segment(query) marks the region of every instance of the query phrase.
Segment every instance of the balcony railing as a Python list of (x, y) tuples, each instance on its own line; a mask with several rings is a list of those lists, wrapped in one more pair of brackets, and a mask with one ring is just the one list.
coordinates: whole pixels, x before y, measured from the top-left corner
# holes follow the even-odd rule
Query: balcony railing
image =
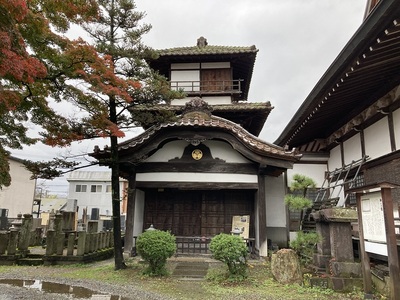
[(244, 81), (240, 79), (238, 80), (227, 80), (205, 81), (171, 81), (170, 86), (172, 90), (181, 90), (185, 92), (190, 95), (207, 94), (237, 94), (242, 92), (241, 87), (241, 82)]

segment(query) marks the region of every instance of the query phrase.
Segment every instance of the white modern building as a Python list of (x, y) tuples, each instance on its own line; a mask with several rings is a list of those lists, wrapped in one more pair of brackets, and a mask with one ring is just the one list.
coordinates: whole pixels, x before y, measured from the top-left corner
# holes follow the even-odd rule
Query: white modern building
[[(112, 216), (111, 179), (111, 173), (107, 171), (72, 171), (67, 178), (69, 184), (68, 199), (77, 199), (78, 215), (80, 219), (82, 216), (83, 209), (86, 209), (88, 215), (90, 215), (93, 209), (98, 209), (99, 216)], [(120, 180), (121, 200), (121, 211), (124, 211), (123, 201), (126, 189), (126, 182), (122, 179)]]

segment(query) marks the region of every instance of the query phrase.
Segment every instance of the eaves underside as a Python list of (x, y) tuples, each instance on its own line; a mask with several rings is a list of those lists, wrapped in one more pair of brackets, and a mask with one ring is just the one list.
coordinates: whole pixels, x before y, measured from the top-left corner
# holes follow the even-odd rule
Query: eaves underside
[(395, 87), (400, 84), (400, 0), (389, 0), (380, 2), (373, 12), (365, 21), (314, 88), (284, 130), (275, 143), (281, 146), (299, 147), (315, 140), (325, 140), (336, 130), (357, 116), (364, 110), (373, 104)]

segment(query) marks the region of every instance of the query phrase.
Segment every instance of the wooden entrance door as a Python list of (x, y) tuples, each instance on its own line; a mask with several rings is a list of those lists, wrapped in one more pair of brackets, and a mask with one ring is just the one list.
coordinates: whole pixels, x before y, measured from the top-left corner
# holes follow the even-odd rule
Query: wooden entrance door
[(214, 92), (219, 92), (227, 90), (231, 90), (231, 81), (232, 83), (231, 69), (202, 69), (201, 72), (201, 91)]
[(201, 190), (194, 191), (168, 190), (163, 191), (151, 190), (146, 191), (145, 206), (145, 217), (144, 228), (148, 228), (152, 223), (156, 229), (169, 230), (176, 236), (201, 236), (212, 237), (220, 233), (230, 233), (232, 224), (232, 217), (236, 215), (250, 215), (250, 236), (254, 236), (254, 195), (254, 191), (230, 190), (207, 191)]

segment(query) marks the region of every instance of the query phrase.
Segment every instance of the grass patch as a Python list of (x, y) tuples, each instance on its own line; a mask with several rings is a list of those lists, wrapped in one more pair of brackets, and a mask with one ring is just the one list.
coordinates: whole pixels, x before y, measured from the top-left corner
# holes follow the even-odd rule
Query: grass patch
[[(175, 299), (189, 299), (193, 300), (202, 299), (236, 299), (240, 298), (247, 299), (292, 299), (301, 300), (316, 299), (323, 300), (350, 299), (355, 300), (362, 299), (362, 293), (356, 291), (349, 294), (338, 293), (331, 290), (318, 289), (296, 285), (282, 285), (276, 282), (272, 277), (268, 263), (259, 261), (249, 266), (247, 278), (240, 281), (228, 280), (226, 266), (220, 263), (211, 263), (206, 281), (182, 281), (169, 276), (163, 277), (151, 277), (143, 275), (143, 269), (147, 266), (136, 259), (127, 259), (127, 269), (115, 271), (113, 260), (98, 263), (60, 266), (40, 266), (36, 267), (18, 266), (0, 266), (0, 273), (17, 274), (25, 278), (39, 276), (45, 276), (52, 278), (66, 278), (78, 280), (100, 281), (106, 283), (123, 286), (134, 286), (140, 289), (165, 295)], [(167, 264), (167, 269), (171, 273), (176, 264), (170, 260)]]

